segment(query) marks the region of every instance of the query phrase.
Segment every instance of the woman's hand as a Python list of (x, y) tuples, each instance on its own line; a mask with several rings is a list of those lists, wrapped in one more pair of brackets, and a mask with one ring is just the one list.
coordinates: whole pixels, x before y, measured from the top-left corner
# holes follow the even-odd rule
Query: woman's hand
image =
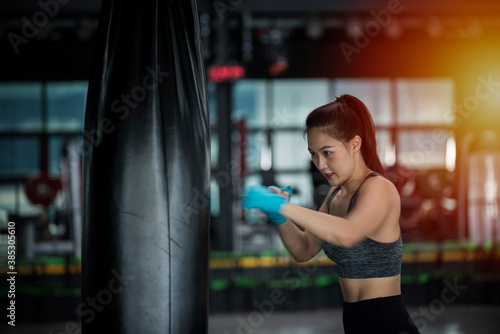
[[(289, 202), (291, 198), (293, 193), (292, 192), (291, 186), (288, 186), (284, 188), (280, 188), (276, 186), (272, 186), (268, 188), (275, 193), (275, 194), (280, 195), (286, 198), (287, 202)], [(277, 225), (281, 225), (282, 224), (286, 221), (286, 217), (283, 216), (279, 214), (268, 214), (269, 218), (270, 221)]]
[(286, 191), (284, 191), (274, 186), (272, 191), (271, 189), (260, 185), (255, 185), (248, 188), (244, 195), (243, 199), (242, 204), (246, 209), (257, 208), (263, 211), (273, 218), (272, 222), (279, 225), (285, 222), (286, 218), (278, 214), (282, 205), (288, 202), (286, 197), (275, 193), (276, 191), (287, 192), (291, 195), (291, 190), (286, 189)]
[(293, 194), (291, 186), (288, 186), (284, 188), (280, 188), (276, 186), (272, 186), (268, 187), (271, 191), (278, 195), (284, 196), (287, 200), (289, 202), (292, 197)]

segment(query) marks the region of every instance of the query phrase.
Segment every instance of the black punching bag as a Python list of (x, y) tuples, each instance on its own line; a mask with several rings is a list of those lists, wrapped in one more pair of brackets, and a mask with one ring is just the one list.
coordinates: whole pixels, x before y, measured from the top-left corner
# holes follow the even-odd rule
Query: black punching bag
[(204, 73), (196, 5), (195, 0), (103, 0), (95, 48), (95, 56), (88, 91), (83, 148), (84, 161), (83, 174), (84, 220), (82, 262), (82, 302), (75, 312), (81, 318), (83, 334), (108, 333), (207, 333), (208, 313), (209, 200), (209, 125)]

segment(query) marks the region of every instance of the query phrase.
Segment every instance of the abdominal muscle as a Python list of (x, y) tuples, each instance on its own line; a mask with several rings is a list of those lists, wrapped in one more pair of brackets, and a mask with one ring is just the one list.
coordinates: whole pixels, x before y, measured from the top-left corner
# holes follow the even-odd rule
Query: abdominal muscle
[(352, 279), (339, 277), (339, 281), (344, 301), (350, 303), (352, 303), (364, 300), (382, 297), (387, 297), (401, 294), (400, 279), (400, 275), (390, 277), (373, 278), (359, 279)]

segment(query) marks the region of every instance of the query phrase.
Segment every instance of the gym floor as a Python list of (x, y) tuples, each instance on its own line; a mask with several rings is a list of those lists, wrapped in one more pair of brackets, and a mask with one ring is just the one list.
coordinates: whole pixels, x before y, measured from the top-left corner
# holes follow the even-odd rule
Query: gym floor
[[(245, 313), (225, 314), (214, 314), (210, 316), (209, 334), (328, 334), (343, 334), (342, 321), (342, 312), (340, 308), (322, 310), (293, 312), (276, 312), (267, 317), (249, 312)], [(500, 306), (487, 306), (447, 305), (444, 309), (439, 309), (435, 312), (421, 313), (420, 307), (407, 307), (410, 314), (416, 312), (418, 319), (413, 317), (422, 334), (498, 334), (500, 330)]]
[[(338, 334), (343, 333), (342, 324), (342, 310), (338, 308), (321, 310), (292, 312), (275, 312), (271, 314), (262, 314), (249, 312), (209, 314), (209, 334)], [(496, 334), (500, 332), (500, 306), (488, 306), (448, 305), (442, 309), (437, 309), (432, 312), (422, 312), (420, 307), (407, 307), (410, 314), (417, 313), (419, 328), (422, 334)], [(15, 328), (8, 326), (4, 323), (0, 325), (0, 333), (7, 334), (55, 334), (68, 333), (65, 328), (66, 322), (59, 322), (55, 323), (33, 323), (29, 324), (17, 323)], [(81, 331), (72, 331), (76, 334)]]

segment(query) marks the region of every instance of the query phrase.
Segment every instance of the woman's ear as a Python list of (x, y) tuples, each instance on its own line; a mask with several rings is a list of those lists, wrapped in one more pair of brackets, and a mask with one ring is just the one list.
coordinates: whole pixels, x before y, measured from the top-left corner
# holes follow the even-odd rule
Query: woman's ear
[(355, 136), (355, 137), (351, 139), (350, 145), (353, 152), (356, 152), (361, 150), (362, 140), (360, 136), (358, 135)]

